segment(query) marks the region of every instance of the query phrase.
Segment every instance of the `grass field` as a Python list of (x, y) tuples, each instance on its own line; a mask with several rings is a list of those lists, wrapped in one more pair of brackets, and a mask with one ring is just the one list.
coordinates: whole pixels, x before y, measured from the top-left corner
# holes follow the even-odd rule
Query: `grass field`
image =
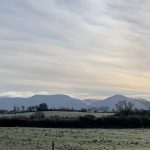
[(55, 150), (150, 150), (150, 140), (149, 136), (150, 134), (150, 130), (148, 129), (119, 129), (117, 130), (103, 129), (58, 129), (28, 128), (0, 128), (0, 149), (3, 150), (51, 150), (52, 137), (55, 142)]
[[(57, 116), (62, 117), (75, 117), (89, 115), (87, 114), (93, 115), (97, 117), (101, 117), (104, 116), (113, 114), (111, 113), (94, 113), (90, 112), (92, 113), (88, 112), (77, 112), (63, 111), (48, 111), (44, 112), (46, 118)], [(24, 116), (29, 117), (34, 113), (30, 112), (28, 113), (17, 113), (16, 116)], [(0, 114), (0, 117), (11, 117), (15, 116), (15, 114)]]

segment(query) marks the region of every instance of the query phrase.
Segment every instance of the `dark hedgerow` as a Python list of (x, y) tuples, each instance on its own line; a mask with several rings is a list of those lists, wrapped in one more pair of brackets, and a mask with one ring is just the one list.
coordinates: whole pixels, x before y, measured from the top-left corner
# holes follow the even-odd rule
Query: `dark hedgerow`
[(115, 115), (98, 118), (95, 117), (91, 115), (86, 115), (88, 116), (84, 116), (76, 118), (60, 118), (62, 117), (56, 118), (47, 118), (41, 119), (24, 118), (26, 117), (20, 118), (1, 118), (0, 121), (0, 127), (17, 127), (15, 126), (24, 127), (36, 127), (55, 128), (150, 128), (150, 117), (146, 116), (147, 117), (141, 116), (115, 116)]

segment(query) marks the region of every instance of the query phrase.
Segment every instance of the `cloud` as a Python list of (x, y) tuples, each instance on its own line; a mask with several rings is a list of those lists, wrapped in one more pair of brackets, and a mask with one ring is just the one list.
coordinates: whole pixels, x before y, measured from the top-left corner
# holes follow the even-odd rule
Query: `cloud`
[(43, 91), (47, 91), (51, 93), (61, 93), (73, 95), (79, 97), (102, 97), (111, 95), (116, 93), (120, 93), (130, 95), (143, 95), (148, 94), (149, 90), (150, 78), (149, 60), (150, 54), (149, 50), (150, 46), (149, 42), (150, 36), (150, 29), (149, 0), (142, 0), (144, 1), (136, 0), (131, 1), (123, 0), (100, 0), (102, 1), (94, 0), (47, 0), (43, 1), (37, 0), (10, 0), (4, 1), (0, 0), (0, 59), (0, 93), (6, 93), (10, 91), (14, 92), (35, 93)]

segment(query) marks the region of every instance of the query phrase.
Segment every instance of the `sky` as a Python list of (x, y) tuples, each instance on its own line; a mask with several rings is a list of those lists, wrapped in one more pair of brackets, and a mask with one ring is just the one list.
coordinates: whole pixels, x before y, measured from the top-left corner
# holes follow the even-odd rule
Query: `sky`
[(133, 97), (139, 97), (150, 99), (150, 11), (150, 0), (62, 0), (0, 0), (0, 88), (0, 96), (29, 96), (35, 94), (66, 94), (80, 98), (88, 98), (101, 99), (116, 94), (122, 94)]

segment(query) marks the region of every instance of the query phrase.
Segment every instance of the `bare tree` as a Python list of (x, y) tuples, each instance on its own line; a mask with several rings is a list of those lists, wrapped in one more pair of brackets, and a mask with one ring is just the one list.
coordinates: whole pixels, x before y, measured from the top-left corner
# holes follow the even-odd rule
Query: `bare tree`
[(21, 108), (23, 113), (25, 110), (25, 106), (22, 105)]
[(134, 104), (130, 102), (122, 101), (121, 101), (117, 103), (116, 106), (116, 112), (118, 115), (123, 114), (124, 115), (128, 115), (132, 113), (133, 112)]

